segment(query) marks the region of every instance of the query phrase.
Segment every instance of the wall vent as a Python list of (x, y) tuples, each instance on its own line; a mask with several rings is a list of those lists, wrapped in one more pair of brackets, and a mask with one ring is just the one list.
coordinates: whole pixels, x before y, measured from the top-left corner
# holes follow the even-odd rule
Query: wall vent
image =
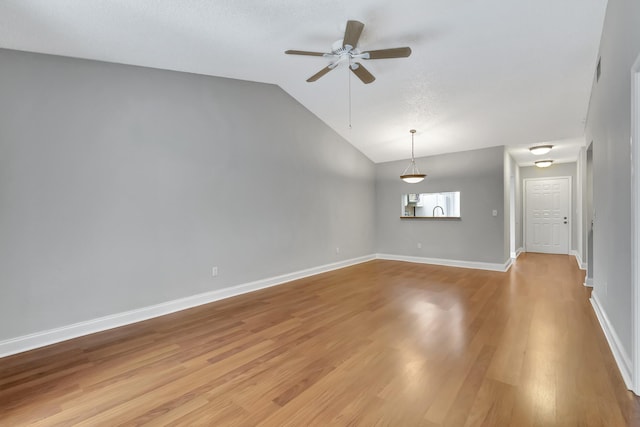
[(598, 82), (600, 78), (601, 74), (601, 58), (599, 58), (597, 63), (596, 72), (596, 81)]

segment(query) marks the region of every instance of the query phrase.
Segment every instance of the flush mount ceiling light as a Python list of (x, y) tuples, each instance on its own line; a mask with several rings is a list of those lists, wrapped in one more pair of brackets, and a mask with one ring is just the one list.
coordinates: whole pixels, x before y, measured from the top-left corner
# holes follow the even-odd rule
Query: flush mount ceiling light
[(536, 146), (529, 148), (530, 152), (535, 155), (543, 155), (549, 153), (553, 147), (553, 145), (539, 145), (541, 146)]
[(400, 177), (404, 182), (409, 183), (417, 183), (423, 181), (427, 174), (422, 174), (418, 169), (415, 163), (414, 152), (414, 135), (417, 131), (414, 129), (410, 130), (411, 135), (412, 146), (411, 159), (410, 163)]
[(551, 166), (551, 165), (553, 162), (553, 160), (540, 160), (542, 161), (538, 161), (534, 162), (537, 167), (544, 168)]

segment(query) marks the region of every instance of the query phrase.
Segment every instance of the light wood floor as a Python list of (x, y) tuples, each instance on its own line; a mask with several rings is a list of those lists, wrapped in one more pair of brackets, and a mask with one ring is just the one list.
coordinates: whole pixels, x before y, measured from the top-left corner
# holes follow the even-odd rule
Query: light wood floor
[(640, 425), (638, 400), (626, 390), (588, 300), (589, 292), (573, 257), (523, 253), (508, 274), (378, 260), (152, 320), (74, 340), (0, 360), (0, 426), (31, 425), (113, 426), (118, 425), (306, 426), (311, 425), (468, 426), (615, 426)]

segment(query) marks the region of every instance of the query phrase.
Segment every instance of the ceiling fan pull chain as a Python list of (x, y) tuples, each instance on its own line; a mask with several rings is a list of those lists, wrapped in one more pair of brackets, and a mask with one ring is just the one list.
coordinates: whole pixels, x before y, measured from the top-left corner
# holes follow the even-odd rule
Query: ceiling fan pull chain
[[(349, 118), (349, 129), (352, 129), (352, 112), (351, 91), (351, 74), (348, 70), (347, 72), (348, 78), (348, 98)], [(349, 67), (350, 69), (350, 63), (349, 65), (348, 69)]]

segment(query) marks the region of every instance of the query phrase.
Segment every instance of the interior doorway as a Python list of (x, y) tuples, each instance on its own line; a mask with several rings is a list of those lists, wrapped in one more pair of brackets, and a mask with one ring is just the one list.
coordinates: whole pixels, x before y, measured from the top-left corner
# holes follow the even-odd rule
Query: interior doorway
[(571, 177), (557, 177), (553, 178), (547, 178), (525, 179), (524, 215), (525, 229), (525, 251), (530, 252), (535, 252), (555, 254), (569, 254), (571, 237)]

